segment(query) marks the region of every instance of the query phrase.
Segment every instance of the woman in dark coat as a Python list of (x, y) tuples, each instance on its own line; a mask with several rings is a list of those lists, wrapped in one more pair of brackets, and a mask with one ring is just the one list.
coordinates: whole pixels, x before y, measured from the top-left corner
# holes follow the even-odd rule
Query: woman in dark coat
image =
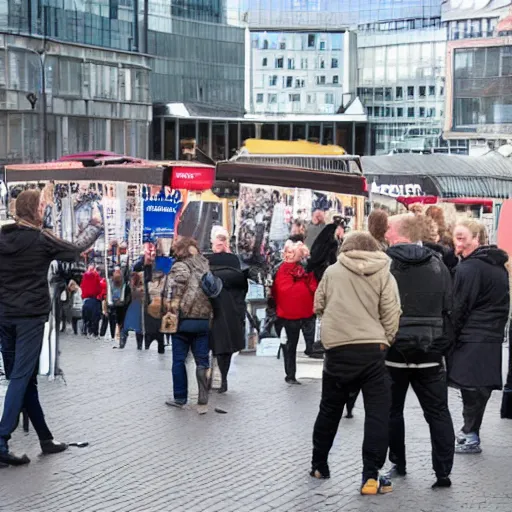
[(461, 256), (461, 261), (455, 270), (452, 321), (455, 332), (455, 346), (451, 355), (447, 358), (448, 368), (448, 384), (462, 391), (464, 427), (457, 437), (456, 453), (481, 453), (479, 434), (486, 406), (493, 390), (502, 389), (502, 345), (504, 338), (504, 331), (509, 315), (509, 276), (505, 267), (508, 257), (506, 253), (494, 246), (479, 246), (480, 225), (473, 221), (463, 221), (457, 225), (454, 231), (455, 252)]
[(224, 393), (228, 390), (227, 378), (233, 353), (239, 352), (245, 348), (245, 330), (246, 304), (245, 300), (248, 289), (248, 282), (242, 270), (239, 258), (235, 255), (229, 252), (229, 236), (225, 228), (217, 227), (212, 230), (212, 248), (213, 254), (207, 256), (211, 272), (222, 280), (223, 288), (219, 296), (212, 301), (214, 316), (213, 324), (211, 330), (211, 349), (217, 360), (222, 379), (219, 393)]

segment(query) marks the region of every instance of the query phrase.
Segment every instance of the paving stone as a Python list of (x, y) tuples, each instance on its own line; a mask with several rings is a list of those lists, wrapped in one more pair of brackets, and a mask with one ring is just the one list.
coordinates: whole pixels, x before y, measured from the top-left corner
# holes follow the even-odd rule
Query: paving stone
[[(510, 512), (512, 499), (509, 483), (512, 466), (512, 422), (499, 419), (500, 393), (493, 393), (482, 429), (483, 454), (476, 456), (456, 456), (451, 489), (432, 491), (430, 487), (434, 480), (431, 464), (428, 428), (413, 392), (409, 394), (406, 410), (408, 473), (406, 479), (395, 481), (395, 491), (388, 496), (362, 497), (358, 494), (361, 475), (361, 445), (364, 422), (361, 399), (357, 403), (353, 420), (343, 419), (330, 458), (331, 480), (315, 481), (308, 476), (311, 453), (311, 436), (321, 394), (321, 364), (300, 357), (298, 375), (304, 377), (304, 386), (290, 387), (284, 383), (282, 360), (244, 355), (237, 357), (234, 374), (229, 377), (230, 391), (225, 395), (212, 394), (209, 414), (200, 417), (194, 409), (175, 410), (164, 405), (171, 393), (171, 351), (159, 356), (154, 346), (150, 351), (136, 351), (134, 343), (128, 343), (125, 350), (112, 350), (111, 344), (68, 336), (62, 340), (62, 366), (68, 383), (40, 381), (40, 392), (48, 421), (57, 439), (67, 441), (89, 441), (88, 448), (71, 448), (61, 455), (42, 457), (34, 430), (27, 435), (17, 430), (11, 442), (12, 451), (28, 453), (33, 462), (25, 468), (0, 468), (0, 512), (82, 512), (204, 512), (208, 511), (279, 512), (393, 512), (399, 509), (422, 512), (461, 511)], [(460, 397), (450, 390), (450, 404), (456, 428), (462, 424)], [(198, 397), (190, 364), (190, 390), (193, 402)], [(212, 411), (216, 406), (228, 411), (224, 416)]]

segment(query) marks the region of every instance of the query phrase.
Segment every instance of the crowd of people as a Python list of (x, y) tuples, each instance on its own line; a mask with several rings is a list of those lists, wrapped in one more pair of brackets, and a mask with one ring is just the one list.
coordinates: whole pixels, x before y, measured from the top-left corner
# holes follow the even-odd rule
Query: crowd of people
[[(284, 247), (282, 260), (274, 270), (269, 299), (276, 311), (276, 331), (287, 333), (283, 351), (285, 382), (292, 386), (301, 384), (297, 377), (297, 347), (302, 332), (309, 357), (316, 353), (316, 331), (320, 323), (321, 352), (324, 358), (321, 403), (314, 427), (311, 477), (330, 478), (328, 458), (345, 407), (350, 415), (358, 394), (362, 393), (365, 413), (361, 494), (368, 495), (392, 492), (391, 478), (407, 474), (404, 411), (409, 386), (414, 390), (430, 429), (433, 468), (436, 478), (433, 487), (449, 487), (455, 453), (474, 454), (482, 452), (480, 430), (491, 391), (502, 389), (502, 345), (510, 313), (508, 255), (488, 242), (484, 228), (471, 218), (448, 223), (441, 207), (431, 206), (426, 210), (416, 205), (407, 213), (390, 217), (384, 210), (375, 210), (369, 215), (367, 232), (348, 232), (346, 220), (338, 215), (327, 225), (324, 212), (315, 212), (311, 224), (295, 221)], [(228, 376), (232, 355), (245, 348), (248, 269), (243, 270), (239, 258), (231, 252), (229, 232), (217, 225), (211, 232), (211, 253), (202, 254), (194, 238), (178, 237), (167, 252), (158, 245), (146, 244), (144, 255), (132, 265), (102, 270), (91, 264), (80, 280), (70, 279), (62, 297), (61, 330), (70, 322), (74, 333), (89, 336), (119, 338), (118, 349), (125, 349), (131, 331), (135, 333), (137, 349), (149, 349), (154, 340), (161, 354), (172, 337), (172, 370), (173, 396), (166, 403), (173, 408), (183, 408), (189, 401), (186, 359), (190, 351), (195, 361), (198, 390), (198, 413), (205, 414), (212, 382), (212, 357), (221, 374), (220, 393), (228, 392)], [(44, 453), (58, 453), (68, 447), (53, 440), (38, 399), (37, 370), (45, 324), (51, 307), (46, 278), (52, 260), (75, 261), (101, 234), (94, 218), (74, 246), (62, 241), (41, 227), (44, 206), (37, 191), (25, 191), (17, 198), (15, 223), (2, 228), (0, 238), (0, 335), (4, 365), (9, 382), (0, 428), (0, 464), (21, 465), (30, 462), (26, 455), (16, 456), (9, 451), (8, 442), (23, 408), (33, 423)], [(463, 411), (462, 428), (456, 435), (448, 401), (448, 386), (460, 390)], [(510, 393), (503, 393), (502, 417), (512, 417)], [(390, 473), (381, 474), (387, 456), (392, 464)]]

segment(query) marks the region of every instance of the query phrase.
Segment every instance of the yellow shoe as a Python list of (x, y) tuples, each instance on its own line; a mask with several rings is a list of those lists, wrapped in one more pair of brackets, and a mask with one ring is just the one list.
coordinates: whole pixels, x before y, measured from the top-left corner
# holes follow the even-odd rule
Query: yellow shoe
[(362, 484), (361, 489), (360, 491), (361, 495), (377, 495), (379, 490), (379, 482), (375, 479), (368, 479)]

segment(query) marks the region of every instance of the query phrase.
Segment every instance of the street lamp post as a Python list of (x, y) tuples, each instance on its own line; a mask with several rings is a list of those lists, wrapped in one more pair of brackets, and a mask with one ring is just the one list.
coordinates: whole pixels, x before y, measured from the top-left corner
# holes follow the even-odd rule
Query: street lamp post
[[(42, 159), (45, 163), (47, 161), (48, 153), (47, 140), (48, 142), (47, 125), (47, 108), (46, 85), (45, 60), (46, 58), (46, 49), (44, 46), (43, 49), (37, 51), (30, 48), (24, 48), (21, 50), (27, 51), (36, 55), (37, 55), (40, 67), (41, 95), (42, 125)], [(33, 110), (34, 109), (38, 98), (34, 93), (27, 94), (27, 98), (31, 104)]]

